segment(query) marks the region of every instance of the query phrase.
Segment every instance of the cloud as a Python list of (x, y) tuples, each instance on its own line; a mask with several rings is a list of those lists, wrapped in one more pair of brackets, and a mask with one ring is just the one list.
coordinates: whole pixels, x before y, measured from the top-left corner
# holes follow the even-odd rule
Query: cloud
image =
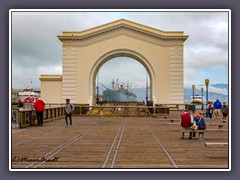
[(195, 48), (188, 48), (190, 49), (186, 50), (185, 57), (186, 55), (185, 61), (186, 59), (186, 67), (188, 68), (199, 69), (214, 68), (225, 67), (227, 70), (228, 64), (228, 54), (223, 53), (220, 51), (216, 49), (212, 48), (207, 49)]
[[(23, 87), (31, 76), (34, 80), (34, 83), (39, 81), (38, 79), (40, 74), (48, 74), (52, 73), (61, 74), (62, 56), (62, 43), (58, 40), (57, 35), (61, 35), (63, 31), (80, 31), (95, 27), (118, 19), (124, 18), (148, 26), (167, 31), (184, 31), (184, 33), (190, 37), (184, 42), (184, 66), (185, 70), (184, 74), (185, 80), (185, 84), (190, 84), (199, 80), (198, 76), (195, 72), (210, 74), (207, 72), (214, 72), (212, 79), (217, 80), (219, 74), (228, 73), (228, 16), (227, 12), (14, 12), (12, 18), (12, 83), (15, 88)], [(120, 76), (114, 73), (121, 74), (122, 81), (132, 81), (132, 82), (144, 87), (145, 75), (142, 70), (136, 70), (134, 63), (124, 66), (120, 66), (122, 62), (115, 62), (108, 68), (107, 72), (102, 72), (102, 77), (105, 82), (111, 82), (114, 77)], [(220, 72), (212, 71), (218, 68)], [(33, 85), (38, 87), (39, 83)], [(113, 70), (115, 67), (120, 68)]]
[(119, 57), (111, 60), (107, 62), (100, 68), (99, 73), (99, 81), (104, 84), (109, 84), (113, 81), (112, 80), (116, 81), (117, 78), (120, 84), (129, 82), (129, 84), (133, 83), (133, 86), (137, 85), (139, 87), (145, 87), (146, 85), (146, 70), (143, 66), (142, 64), (135, 60), (127, 57)]

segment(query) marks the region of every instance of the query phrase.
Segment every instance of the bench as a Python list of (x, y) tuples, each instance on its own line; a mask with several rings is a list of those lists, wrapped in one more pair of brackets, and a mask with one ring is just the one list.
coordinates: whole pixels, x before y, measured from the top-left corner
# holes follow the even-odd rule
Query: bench
[(226, 123), (220, 123), (222, 124), (218, 124), (219, 129), (222, 129), (223, 127)]
[(222, 129), (224, 124), (218, 124), (219, 129)]
[(206, 131), (211, 132), (223, 132), (228, 133), (228, 129), (206, 129)]
[(204, 143), (206, 147), (211, 148), (224, 148), (228, 147), (228, 143), (218, 142), (206, 142)]
[(199, 138), (197, 139), (202, 140), (203, 140), (205, 130), (199, 129), (195, 130), (190, 127), (185, 127), (187, 128), (182, 127), (180, 128), (181, 138), (184, 139), (185, 132), (186, 133), (188, 133), (189, 137), (191, 132), (193, 136), (193, 132), (195, 132), (197, 134), (198, 132)]
[(170, 118), (169, 121), (170, 119), (170, 123), (174, 123), (175, 121), (178, 122), (178, 125), (180, 120), (175, 118)]

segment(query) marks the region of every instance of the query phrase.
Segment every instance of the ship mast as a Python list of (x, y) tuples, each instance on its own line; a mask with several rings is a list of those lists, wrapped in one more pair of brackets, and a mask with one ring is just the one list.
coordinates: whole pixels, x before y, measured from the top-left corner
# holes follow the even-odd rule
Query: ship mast
[(112, 89), (114, 92), (115, 89), (115, 85), (114, 87), (115, 83), (113, 78), (112, 83)]
[(30, 77), (30, 84), (25, 88), (28, 89), (32, 90), (32, 81)]
[(127, 82), (126, 89), (128, 92), (129, 90), (129, 82)]
[(129, 88), (131, 92), (133, 92), (132, 85), (132, 83), (131, 83)]
[(118, 79), (116, 81), (116, 85), (115, 89), (118, 90), (119, 90), (119, 86)]

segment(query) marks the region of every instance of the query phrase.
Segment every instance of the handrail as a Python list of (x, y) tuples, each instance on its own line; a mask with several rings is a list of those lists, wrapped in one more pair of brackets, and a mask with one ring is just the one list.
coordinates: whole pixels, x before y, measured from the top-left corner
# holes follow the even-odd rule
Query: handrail
[[(147, 116), (151, 116), (155, 117), (159, 115), (169, 115), (169, 111), (174, 109), (172, 107), (166, 106), (158, 106), (160, 105), (154, 106), (132, 105), (107, 105), (103, 106), (97, 105), (90, 106), (87, 104), (73, 104), (75, 108), (72, 115), (85, 116), (123, 116), (127, 117), (132, 116), (138, 117)], [(12, 108), (12, 123), (19, 123), (20, 128), (28, 127), (35, 124), (34, 122), (36, 119), (36, 114), (35, 110), (31, 104), (27, 104), (24, 108)], [(50, 121), (64, 117), (65, 113), (64, 103), (46, 103), (44, 114), (44, 122)], [(186, 104), (176, 104), (176, 110), (182, 110), (184, 109), (179, 107)]]
[[(33, 108), (29, 109), (26, 109), (20, 108), (18, 109), (12, 109), (12, 123), (19, 124), (19, 126), (17, 127), (24, 128), (30, 126), (34, 126), (35, 124), (36, 116), (36, 112)], [(44, 111), (43, 118), (45, 123), (46, 122), (50, 121), (64, 117), (64, 107), (46, 107)]]

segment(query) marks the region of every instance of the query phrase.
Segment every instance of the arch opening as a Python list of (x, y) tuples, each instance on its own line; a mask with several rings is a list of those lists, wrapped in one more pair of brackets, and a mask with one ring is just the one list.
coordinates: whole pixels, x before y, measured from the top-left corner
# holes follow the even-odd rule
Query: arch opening
[[(105, 54), (98, 59), (94, 65), (91, 71), (89, 79), (91, 83), (90, 82), (89, 93), (89, 104), (95, 105), (97, 102), (101, 97), (98, 96), (100, 91), (99, 87), (102, 86), (101, 84), (96, 81), (100, 81), (99, 76), (99, 72), (102, 67), (113, 60), (118, 61), (118, 63), (125, 63), (121, 60), (126, 59), (133, 61), (136, 63), (140, 64), (145, 71), (143, 80), (141, 81), (145, 81), (145, 86), (144, 88), (142, 83), (141, 86), (145, 91), (144, 102), (150, 101), (154, 102), (155, 96), (155, 74), (151, 65), (144, 56), (143, 57), (140, 53), (129, 50), (116, 50)], [(114, 82), (114, 88), (112, 82), (113, 79), (117, 80), (117, 79), (116, 75), (115, 78), (111, 78), (111, 86), (105, 86), (105, 89), (109, 88), (109, 90), (117, 87), (115, 83), (117, 82)], [(143, 101), (143, 97), (139, 98), (140, 97), (136, 98), (136, 102), (141, 102)], [(126, 79), (118, 79), (119, 87), (122, 87), (119, 85), (124, 85), (124, 84), (120, 84), (121, 82), (125, 80)], [(127, 88), (125, 83), (125, 90)], [(134, 82), (130, 82), (133, 83), (134, 85)], [(134, 71), (134, 69), (131, 70)]]

